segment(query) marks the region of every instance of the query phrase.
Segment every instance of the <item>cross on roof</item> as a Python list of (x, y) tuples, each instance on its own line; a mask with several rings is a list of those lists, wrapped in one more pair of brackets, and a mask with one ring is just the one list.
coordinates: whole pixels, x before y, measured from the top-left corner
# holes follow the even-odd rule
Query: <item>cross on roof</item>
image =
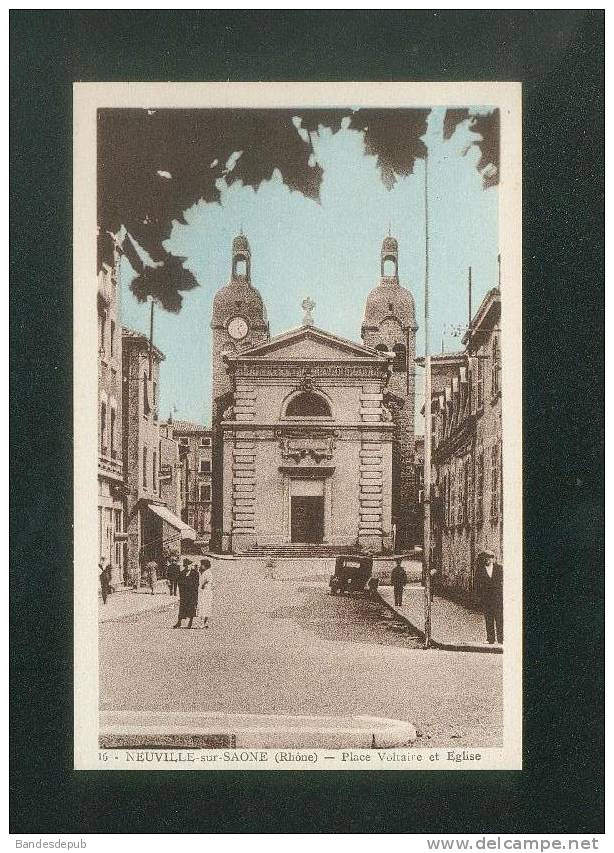
[(305, 312), (303, 320), (303, 325), (313, 325), (314, 323), (313, 317), (311, 313), (315, 307), (315, 302), (308, 296), (302, 301), (301, 306)]

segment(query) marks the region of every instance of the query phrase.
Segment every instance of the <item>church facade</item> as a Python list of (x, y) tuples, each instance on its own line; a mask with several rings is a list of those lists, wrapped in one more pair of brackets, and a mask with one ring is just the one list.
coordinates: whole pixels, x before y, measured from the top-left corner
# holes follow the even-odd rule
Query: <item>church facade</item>
[(398, 250), (395, 239), (387, 237), (382, 248), (382, 278), (367, 300), (360, 344), (315, 327), (311, 314), (314, 304), (304, 300), (305, 315), (302, 326), (271, 338), (264, 303), (251, 282), (251, 254), (248, 241), (242, 234), (233, 240), (231, 281), (217, 292), (213, 306), (213, 486), (212, 545), (225, 553), (256, 553), (262, 547), (299, 545), (374, 553), (409, 547), (411, 504), (415, 503), (408, 471), (413, 474), (415, 321), (411, 294), (398, 283)]

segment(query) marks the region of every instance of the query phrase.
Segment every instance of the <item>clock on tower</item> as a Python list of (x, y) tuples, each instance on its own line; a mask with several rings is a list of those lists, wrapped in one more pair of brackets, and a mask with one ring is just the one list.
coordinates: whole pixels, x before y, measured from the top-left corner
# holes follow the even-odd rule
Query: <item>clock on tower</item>
[(228, 332), (232, 339), (240, 341), (244, 339), (247, 335), (249, 330), (249, 325), (245, 318), (241, 316), (235, 316), (229, 320), (227, 327)]

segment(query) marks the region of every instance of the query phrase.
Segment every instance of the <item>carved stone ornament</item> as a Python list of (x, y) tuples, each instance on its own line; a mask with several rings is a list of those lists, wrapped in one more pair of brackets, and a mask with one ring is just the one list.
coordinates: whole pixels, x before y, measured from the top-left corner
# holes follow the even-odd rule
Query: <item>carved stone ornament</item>
[(304, 391), (313, 391), (315, 387), (313, 380), (312, 373), (310, 368), (306, 368), (303, 373), (303, 376), (297, 390)]
[(328, 460), (332, 459), (335, 443), (333, 434), (326, 436), (299, 436), (295, 437), (287, 436), (282, 436), (280, 440), (280, 446), (283, 460), (290, 459), (298, 464), (302, 462), (312, 460), (317, 464), (326, 459)]
[(224, 410), (222, 418), (224, 420), (229, 420), (233, 418), (234, 416), (234, 408), (232, 405), (230, 406)]

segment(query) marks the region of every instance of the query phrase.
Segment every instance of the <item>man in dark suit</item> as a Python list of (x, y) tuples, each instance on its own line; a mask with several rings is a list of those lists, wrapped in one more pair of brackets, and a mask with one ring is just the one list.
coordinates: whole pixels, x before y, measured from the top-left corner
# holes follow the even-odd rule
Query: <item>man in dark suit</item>
[(174, 555), (170, 558), (167, 570), (167, 580), (169, 587), (169, 592), (171, 596), (176, 596), (178, 588), (178, 580), (180, 572), (180, 567), (176, 557)]
[(407, 575), (402, 566), (402, 557), (397, 557), (395, 560), (395, 565), (391, 573), (391, 585), (393, 586), (394, 594), (394, 605), (399, 607), (402, 606), (403, 593), (404, 587), (408, 581)]
[(199, 577), (198, 572), (189, 559), (184, 559), (183, 564), (183, 568), (180, 572), (178, 579), (179, 595), (179, 610), (176, 624), (171, 627), (176, 628), (180, 628), (183, 619), (188, 619), (188, 629), (192, 627), (192, 622), (196, 612), (198, 600), (198, 595)]
[(475, 579), (475, 586), (485, 619), (487, 642), (491, 645), (496, 641), (503, 644), (503, 567), (495, 562), (494, 554), (488, 550), (478, 554), (478, 562)]

